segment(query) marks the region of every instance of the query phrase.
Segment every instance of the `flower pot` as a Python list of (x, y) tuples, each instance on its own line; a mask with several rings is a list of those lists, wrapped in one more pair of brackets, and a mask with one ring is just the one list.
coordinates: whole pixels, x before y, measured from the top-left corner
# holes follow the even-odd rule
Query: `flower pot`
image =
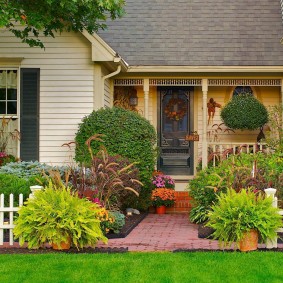
[(166, 212), (166, 206), (163, 205), (163, 206), (156, 207), (156, 214), (165, 214)]
[(253, 229), (245, 233), (242, 239), (239, 244), (239, 247), (240, 251), (244, 252), (249, 251), (257, 250), (258, 246), (258, 231), (254, 229)]
[(62, 241), (60, 244), (60, 246), (54, 243), (52, 243), (52, 248), (55, 250), (69, 250), (71, 245), (71, 241), (70, 236), (66, 241)]

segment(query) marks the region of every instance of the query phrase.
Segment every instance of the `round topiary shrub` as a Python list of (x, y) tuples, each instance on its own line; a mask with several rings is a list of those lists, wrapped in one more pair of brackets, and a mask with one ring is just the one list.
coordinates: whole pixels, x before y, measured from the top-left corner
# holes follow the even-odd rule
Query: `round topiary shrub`
[[(86, 144), (85, 143), (87, 139), (95, 134), (104, 134), (103, 143), (110, 155), (120, 155), (127, 158), (132, 162), (137, 162), (137, 166), (139, 170), (140, 180), (144, 185), (140, 193), (138, 208), (141, 209), (147, 209), (150, 204), (151, 184), (151, 177), (156, 161), (156, 152), (155, 148), (156, 142), (156, 131), (150, 122), (137, 113), (117, 107), (100, 109), (83, 118), (75, 138), (76, 144), (75, 161), (82, 163), (89, 164), (91, 160), (90, 154)], [(97, 141), (91, 141), (91, 147), (94, 153), (98, 152), (101, 142)]]
[(258, 129), (268, 122), (268, 112), (265, 106), (260, 102), (253, 96), (249, 94), (241, 94), (233, 97), (231, 101), (222, 108), (221, 113), (221, 118), (227, 127), (232, 128), (230, 129), (253, 130)]

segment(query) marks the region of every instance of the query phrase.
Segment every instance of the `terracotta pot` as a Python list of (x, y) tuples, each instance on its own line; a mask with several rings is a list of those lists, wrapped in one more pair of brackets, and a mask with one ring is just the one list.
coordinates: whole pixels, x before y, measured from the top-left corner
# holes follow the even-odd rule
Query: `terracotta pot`
[(239, 244), (239, 249), (244, 252), (249, 251), (257, 250), (258, 246), (258, 231), (254, 229), (253, 229), (245, 233), (242, 239)]
[(52, 248), (55, 250), (69, 250), (71, 245), (71, 239), (69, 238), (68, 237), (67, 241), (64, 242), (63, 240), (60, 244), (60, 246), (54, 243), (52, 243)]
[(166, 212), (166, 206), (163, 205), (163, 206), (156, 207), (156, 214), (165, 214)]

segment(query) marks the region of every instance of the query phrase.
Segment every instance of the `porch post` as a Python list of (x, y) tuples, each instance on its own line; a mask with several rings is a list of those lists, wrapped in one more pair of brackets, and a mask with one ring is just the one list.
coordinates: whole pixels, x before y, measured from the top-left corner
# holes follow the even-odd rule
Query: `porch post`
[(206, 166), (207, 168), (208, 158), (207, 153), (208, 155), (207, 146), (207, 102), (208, 84), (208, 80), (206, 79), (202, 79), (202, 91), (203, 97), (202, 95), (203, 101), (202, 105), (203, 113), (203, 123), (202, 142), (202, 168), (203, 170)]
[(149, 110), (148, 112), (149, 104), (149, 79), (144, 79), (143, 89), (144, 93), (144, 116), (148, 121), (149, 117)]
[[(281, 79), (281, 90), (280, 88), (281, 92), (281, 96), (280, 99), (281, 99), (280, 103), (281, 105), (281, 109), (283, 109), (283, 79)], [(282, 124), (283, 122), (283, 112), (281, 118), (282, 116)]]

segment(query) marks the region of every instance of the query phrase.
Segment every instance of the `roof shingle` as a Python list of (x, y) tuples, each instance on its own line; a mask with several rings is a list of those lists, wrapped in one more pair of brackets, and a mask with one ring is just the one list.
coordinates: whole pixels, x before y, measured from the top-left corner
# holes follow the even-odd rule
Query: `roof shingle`
[(225, 0), (144, 0), (126, 0), (126, 15), (122, 18), (108, 23), (108, 29), (98, 34), (131, 65), (152, 66), (156, 65), (175, 66), (283, 66), (283, 47), (280, 43), (283, 33), (282, 15), (280, 5), (283, 1), (277, 0), (238, 0), (232, 2)]

